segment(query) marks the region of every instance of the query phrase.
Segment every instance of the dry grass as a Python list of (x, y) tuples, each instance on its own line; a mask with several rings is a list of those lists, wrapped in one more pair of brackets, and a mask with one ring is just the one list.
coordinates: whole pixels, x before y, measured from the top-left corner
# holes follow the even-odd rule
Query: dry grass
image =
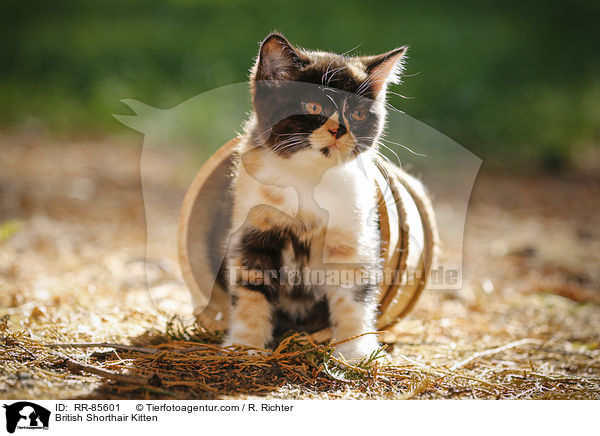
[[(9, 374), (30, 374), (36, 385), (88, 380), (90, 374), (101, 381), (94, 391), (82, 396), (86, 398), (169, 398), (179, 399), (266, 395), (285, 398), (327, 397), (332, 398), (427, 398), (432, 397), (459, 398), (468, 397), (505, 399), (528, 398), (552, 398), (573, 399), (600, 398), (600, 362), (580, 352), (565, 353), (536, 339), (524, 339), (495, 348), (474, 352), (451, 366), (426, 364), (401, 355), (399, 361), (394, 362), (380, 353), (353, 365), (332, 357), (332, 344), (317, 344), (305, 335), (291, 332), (274, 351), (251, 355), (245, 350), (218, 347), (220, 335), (209, 332), (196, 325), (188, 327), (170, 322), (165, 333), (153, 331), (135, 339), (132, 345), (97, 343), (47, 344), (31, 338), (24, 332), (10, 333), (5, 318), (0, 325), (0, 360)], [(531, 354), (549, 360), (562, 359), (572, 368), (585, 369), (597, 375), (547, 374), (523, 356)]]
[[(60, 144), (39, 137), (7, 136), (0, 139), (3, 171), (0, 180), (0, 398), (234, 398), (259, 395), (274, 398), (600, 398), (600, 281), (599, 272), (600, 235), (597, 228), (599, 180), (587, 178), (570, 179), (483, 177), (475, 190), (467, 226), (465, 287), (459, 292), (425, 292), (412, 314), (383, 336), (389, 355), (350, 366), (331, 357), (331, 344), (315, 344), (302, 334), (291, 334), (274, 352), (250, 356), (244, 351), (218, 348), (219, 332), (209, 332), (189, 321), (189, 298), (174, 269), (174, 253), (166, 252), (161, 259), (150, 259), (150, 272), (160, 291), (149, 299), (143, 268), (145, 244), (144, 217), (138, 174), (139, 149), (106, 141)], [(165, 215), (173, 207), (170, 198), (184, 189), (177, 175), (184, 166), (185, 156), (162, 155), (156, 152), (156, 198), (162, 198)], [(453, 247), (445, 247), (447, 256), (454, 256)], [(48, 344), (80, 344), (58, 347)]]

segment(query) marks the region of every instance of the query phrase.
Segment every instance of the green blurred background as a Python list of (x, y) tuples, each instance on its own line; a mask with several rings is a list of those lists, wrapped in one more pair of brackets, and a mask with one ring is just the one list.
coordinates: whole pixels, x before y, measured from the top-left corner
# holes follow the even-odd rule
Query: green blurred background
[(283, 2), (279, 1), (153, 0), (22, 1), (3, 1), (0, 10), (0, 129), (5, 130), (39, 129), (54, 135), (122, 133), (128, 129), (112, 118), (111, 113), (128, 113), (119, 100), (130, 97), (166, 109), (208, 89), (245, 80), (260, 40), (275, 28), (299, 46), (343, 52), (361, 44), (356, 53), (367, 54), (385, 51), (404, 43), (411, 46), (404, 85), (393, 89), (411, 99), (391, 98), (396, 107), (440, 130), (488, 161), (505, 167), (524, 168), (538, 166), (553, 170), (570, 166), (600, 143), (600, 1), (547, 1), (509, 0), (501, 2), (386, 1), (373, 3), (364, 0)]

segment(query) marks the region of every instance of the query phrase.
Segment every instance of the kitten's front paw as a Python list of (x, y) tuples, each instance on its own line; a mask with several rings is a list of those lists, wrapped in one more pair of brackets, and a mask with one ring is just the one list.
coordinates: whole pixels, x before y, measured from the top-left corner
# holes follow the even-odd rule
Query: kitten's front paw
[[(357, 362), (371, 356), (375, 352), (381, 348), (375, 337), (372, 335), (368, 335), (341, 344), (335, 348), (335, 357), (341, 357), (349, 362)], [(379, 355), (381, 355), (385, 352), (380, 352)]]

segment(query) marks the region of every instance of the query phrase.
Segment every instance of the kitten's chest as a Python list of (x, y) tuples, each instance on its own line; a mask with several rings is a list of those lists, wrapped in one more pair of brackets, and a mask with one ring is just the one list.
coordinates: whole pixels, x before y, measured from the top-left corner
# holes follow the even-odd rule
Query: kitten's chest
[(253, 197), (256, 204), (265, 205), (276, 209), (290, 216), (300, 224), (309, 227), (326, 227), (337, 226), (357, 230), (375, 204), (375, 184), (368, 172), (360, 169), (355, 162), (327, 169), (317, 176), (300, 171), (283, 168), (270, 168), (266, 166), (256, 184)]

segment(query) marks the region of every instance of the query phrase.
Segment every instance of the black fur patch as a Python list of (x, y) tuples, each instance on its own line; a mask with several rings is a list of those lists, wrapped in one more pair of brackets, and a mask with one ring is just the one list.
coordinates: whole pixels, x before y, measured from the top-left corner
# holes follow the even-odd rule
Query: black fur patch
[(299, 319), (295, 319), (280, 309), (276, 310), (273, 318), (274, 324), (274, 338), (273, 342), (276, 343), (280, 341), (283, 335), (291, 330), (313, 333), (326, 328), (330, 326), (330, 315), (328, 302), (323, 299), (316, 302), (305, 318)]
[(300, 240), (294, 233), (288, 231), (288, 236), (291, 244), (293, 248), (296, 259), (297, 262), (302, 264), (307, 263), (310, 259), (310, 254), (311, 248), (310, 243), (304, 240)]
[(279, 269), (281, 266), (281, 254), (287, 240), (285, 232), (279, 229), (271, 229), (267, 231), (262, 231), (255, 229), (248, 229), (241, 239), (240, 253), (243, 259), (243, 266), (249, 269), (266, 270)]
[[(259, 283), (251, 283), (241, 282), (237, 284), (249, 290), (261, 292), (270, 301), (276, 301), (280, 288), (282, 261), (282, 251), (291, 245), (294, 253), (295, 262), (299, 270), (310, 260), (310, 252), (311, 248), (309, 243), (300, 239), (295, 233), (285, 228), (275, 228), (265, 231), (249, 228), (241, 239), (241, 243), (239, 251), (242, 261), (242, 265), (245, 269), (263, 271), (263, 280)], [(296, 293), (296, 288), (304, 286), (300, 283), (292, 290)]]
[(245, 268), (266, 271), (277, 271), (276, 276), (259, 284), (255, 284), (243, 282), (237, 284), (248, 290), (262, 293), (276, 310), (273, 320), (273, 324), (279, 336), (289, 330), (314, 332), (329, 326), (329, 307), (325, 299), (318, 300), (314, 291), (309, 283), (305, 283), (301, 280), (293, 285), (291, 290), (286, 289), (286, 298), (302, 303), (312, 308), (307, 316), (297, 319), (286, 312), (286, 307), (279, 302), (280, 293), (284, 292), (281, 288), (280, 275), (282, 264), (282, 251), (291, 247), (294, 255), (294, 263), (300, 272), (310, 259), (311, 247), (310, 243), (302, 240), (292, 231), (286, 228), (274, 228), (266, 231), (262, 231), (254, 228), (248, 228), (241, 239), (240, 252), (242, 264)]
[(294, 286), (290, 295), (292, 299), (301, 302), (309, 302), (315, 299), (313, 292), (311, 290), (310, 286), (305, 284), (301, 283)]

